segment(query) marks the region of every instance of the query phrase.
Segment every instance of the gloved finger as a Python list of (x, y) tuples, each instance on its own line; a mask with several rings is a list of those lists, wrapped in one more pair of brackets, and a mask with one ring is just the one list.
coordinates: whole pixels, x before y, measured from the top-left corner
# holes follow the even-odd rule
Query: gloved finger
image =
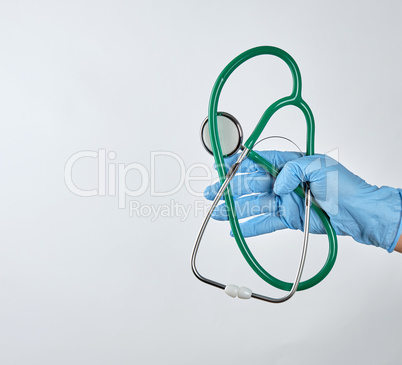
[(299, 152), (287, 151), (256, 151), (257, 153), (268, 161), (272, 164), (278, 169), (282, 169), (285, 164), (290, 161), (301, 158), (303, 154)]
[[(245, 195), (256, 193), (268, 193), (272, 192), (273, 185), (274, 181), (273, 177), (268, 174), (264, 172), (257, 172), (250, 174), (236, 175), (230, 183), (232, 193), (235, 198)], [(209, 200), (213, 200), (218, 192), (221, 186), (220, 182), (218, 182), (205, 188), (204, 193), (205, 198)], [(222, 195), (221, 200), (225, 199)]]
[[(287, 228), (285, 224), (282, 221), (278, 215), (265, 214), (254, 218), (240, 224), (240, 227), (244, 237), (246, 238), (260, 235), (273, 232), (279, 230)], [(233, 236), (232, 232), (229, 233)]]
[[(257, 153), (268, 161), (276, 167), (281, 168), (289, 161), (300, 158), (303, 155), (299, 152), (286, 152), (271, 150), (273, 151), (254, 151)], [(257, 171), (265, 171), (263, 167), (253, 161), (249, 158), (246, 158), (241, 164), (237, 172), (244, 173), (251, 173)], [(236, 162), (240, 155), (240, 153), (233, 155), (224, 159), (225, 166), (227, 170)], [(214, 168), (216, 169), (216, 164), (214, 164)]]
[(313, 182), (317, 180), (315, 179), (325, 178), (325, 175), (321, 174), (321, 178), (318, 173), (322, 166), (325, 159), (320, 155), (314, 155), (312, 156), (308, 156), (293, 160), (285, 164), (285, 165), (277, 177), (274, 186), (274, 192), (278, 195), (290, 193), (301, 183), (306, 181)]
[[(262, 194), (247, 196), (234, 200), (237, 218), (240, 219), (262, 214), (276, 214), (277, 208), (275, 197), (273, 194), (262, 193)], [(226, 204), (222, 204), (217, 206), (213, 212), (211, 218), (218, 220), (228, 220), (228, 214)]]

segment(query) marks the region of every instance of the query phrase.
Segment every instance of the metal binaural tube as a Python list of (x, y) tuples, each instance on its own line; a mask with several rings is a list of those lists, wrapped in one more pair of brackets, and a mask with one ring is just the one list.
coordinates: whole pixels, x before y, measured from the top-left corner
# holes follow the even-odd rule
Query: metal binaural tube
[[(229, 171), (224, 182), (218, 192), (204, 220), (199, 232), (192, 252), (191, 265), (194, 275), (200, 280), (205, 283), (223, 290), (226, 288), (226, 285), (216, 281), (206, 278), (200, 274), (196, 266), (196, 260), (200, 243), (205, 232), (205, 230), (213, 212), (225, 190), (235, 175), (242, 161), (247, 157), (249, 150), (244, 149), (236, 162)], [(273, 303), (281, 303), (291, 298), (296, 292), (300, 282), (302, 275), (306, 257), (308, 245), (310, 216), (311, 196), (309, 187), (307, 184), (305, 196), (305, 208), (304, 231), (303, 246), (296, 277), (290, 291), (284, 296), (279, 298), (275, 298), (256, 293), (251, 293), (251, 297), (261, 300)]]

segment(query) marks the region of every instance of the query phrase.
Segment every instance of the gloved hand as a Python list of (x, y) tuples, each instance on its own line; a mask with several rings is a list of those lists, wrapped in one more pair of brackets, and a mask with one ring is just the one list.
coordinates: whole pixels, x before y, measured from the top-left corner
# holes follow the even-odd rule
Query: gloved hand
[[(402, 230), (402, 190), (384, 186), (380, 188), (370, 185), (333, 159), (325, 155), (303, 156), (299, 153), (293, 152), (264, 151), (258, 153), (281, 170), (276, 180), (260, 166), (249, 159), (244, 160), (231, 183), (232, 192), (235, 199), (236, 212), (239, 219), (259, 215), (240, 224), (244, 238), (263, 234), (286, 228), (304, 230), (304, 200), (292, 191), (303, 182), (309, 182), (312, 195), (315, 200), (328, 215), (337, 235), (350, 235), (358, 242), (381, 247), (392, 253)], [(325, 234), (325, 229), (317, 214), (311, 209), (310, 233)], [(214, 210), (212, 217), (217, 220), (228, 220), (225, 204), (221, 204)], [(207, 199), (213, 200), (220, 187), (219, 182), (206, 188), (204, 194)], [(238, 155), (225, 159), (228, 168), (237, 160)]]

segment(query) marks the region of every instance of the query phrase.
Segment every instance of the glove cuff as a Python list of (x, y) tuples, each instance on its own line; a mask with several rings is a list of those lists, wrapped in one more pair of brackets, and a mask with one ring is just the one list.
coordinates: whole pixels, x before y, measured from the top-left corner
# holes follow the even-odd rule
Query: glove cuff
[(397, 189), (399, 193), (401, 199), (401, 203), (400, 208), (399, 207), (400, 213), (399, 226), (394, 240), (390, 247), (386, 250), (390, 253), (393, 252), (400, 237), (402, 233), (402, 193), (402, 189)]

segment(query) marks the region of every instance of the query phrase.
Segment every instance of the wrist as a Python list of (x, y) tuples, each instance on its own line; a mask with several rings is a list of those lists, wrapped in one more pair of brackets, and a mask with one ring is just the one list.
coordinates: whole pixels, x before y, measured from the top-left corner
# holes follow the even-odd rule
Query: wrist
[(389, 252), (393, 252), (399, 240), (402, 230), (402, 190), (397, 189), (385, 186), (379, 188), (375, 186), (371, 186), (370, 191), (363, 196), (365, 204), (361, 204), (364, 209), (360, 209), (358, 216), (358, 221), (361, 228), (360, 233), (357, 237), (353, 236), (354, 239), (359, 242), (383, 248)]
[(400, 253), (402, 253), (402, 234), (399, 238), (399, 239), (395, 247), (394, 251), (396, 251)]
[(401, 205), (399, 209), (399, 223), (395, 237), (393, 242), (390, 247), (389, 246), (388, 252), (393, 252), (394, 250), (398, 252), (402, 253), (402, 189), (396, 189), (398, 190), (401, 203)]

